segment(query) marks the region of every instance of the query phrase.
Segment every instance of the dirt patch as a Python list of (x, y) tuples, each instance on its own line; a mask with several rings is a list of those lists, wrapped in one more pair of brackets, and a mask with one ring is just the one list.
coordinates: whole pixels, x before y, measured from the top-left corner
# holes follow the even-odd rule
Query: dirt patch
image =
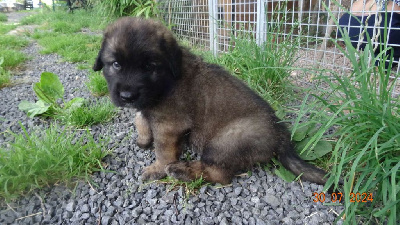
[(18, 24), (22, 18), (23, 18), (30, 15), (34, 14), (36, 12), (30, 11), (25, 11), (23, 12), (14, 12), (4, 13), (7, 15), (8, 19), (7, 24)]
[(12, 30), (6, 34), (13, 35), (23, 35), (28, 33), (31, 34), (34, 32), (35, 28), (39, 27), (37, 26), (39, 25), (23, 25), (16, 28), (17, 29)]

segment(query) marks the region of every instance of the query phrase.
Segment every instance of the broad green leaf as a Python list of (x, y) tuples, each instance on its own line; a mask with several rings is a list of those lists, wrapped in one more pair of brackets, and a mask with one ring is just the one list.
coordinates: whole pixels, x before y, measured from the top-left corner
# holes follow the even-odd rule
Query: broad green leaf
[(49, 72), (42, 72), (40, 82), (36, 83), (35, 83), (33, 88), (39, 99), (46, 102), (50, 104), (55, 103), (57, 99), (63, 98), (64, 92), (64, 88), (57, 75), (54, 74)]
[[(332, 145), (328, 142), (324, 140), (322, 140), (318, 141), (314, 148), (315, 149), (310, 150), (308, 149), (304, 151), (303, 150), (305, 146), (306, 146), (311, 139), (312, 138), (305, 138), (305, 139), (298, 143), (296, 146), (297, 151), (300, 155), (300, 157), (304, 160), (314, 160), (321, 157), (329, 152), (333, 151), (332, 150)], [(300, 154), (302, 151), (304, 152), (302, 153), (304, 154)]]
[(33, 86), (33, 89), (39, 99), (40, 100), (45, 102), (49, 104), (54, 104), (55, 100), (51, 98), (52, 97), (46, 95), (40, 87), (39, 83), (35, 83)]
[(28, 116), (32, 118), (37, 115), (39, 115), (45, 113), (49, 108), (51, 106), (43, 101), (40, 100), (35, 103), (30, 102), (26, 101), (22, 101), (18, 106), (20, 110), (26, 112)]
[(301, 141), (306, 137), (308, 129), (309, 129), (309, 126), (304, 126), (302, 127), (301, 127), (297, 129), (296, 130), (294, 134), (292, 139), (294, 140), (292, 141), (297, 141), (297, 142)]
[(272, 159), (273, 163), (279, 166), (279, 168), (275, 169), (274, 172), (277, 176), (281, 178), (287, 182), (291, 182), (297, 177), (294, 174), (285, 168), (283, 166), (280, 162), (275, 159)]

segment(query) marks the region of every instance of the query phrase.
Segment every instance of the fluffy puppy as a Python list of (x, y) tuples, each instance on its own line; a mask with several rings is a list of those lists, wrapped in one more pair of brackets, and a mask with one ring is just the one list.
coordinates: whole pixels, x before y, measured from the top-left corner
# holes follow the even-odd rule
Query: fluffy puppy
[[(106, 29), (101, 47), (93, 69), (97, 71), (103, 69), (113, 103), (120, 107), (131, 107), (137, 110), (135, 121), (139, 135), (138, 146), (145, 148), (154, 144), (156, 161), (144, 169), (142, 180), (153, 180), (162, 178), (168, 175), (180, 180), (189, 181), (201, 177), (209, 182), (225, 184), (230, 183), (234, 175), (253, 166), (257, 163), (268, 163), (272, 157), (277, 157), (284, 166), (295, 174), (306, 180), (320, 184), (325, 184), (324, 171), (304, 162), (295, 152), (287, 129), (278, 119), (270, 105), (242, 82), (217, 65), (207, 63), (178, 44), (171, 31), (160, 23), (152, 20), (125, 17), (116, 21)], [(179, 161), (184, 144), (188, 144), (201, 155), (200, 161)]]

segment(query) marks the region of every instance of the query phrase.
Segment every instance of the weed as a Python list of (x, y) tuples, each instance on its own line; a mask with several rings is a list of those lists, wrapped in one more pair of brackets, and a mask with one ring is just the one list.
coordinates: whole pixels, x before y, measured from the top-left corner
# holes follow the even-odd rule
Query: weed
[(131, 15), (131, 14), (135, 7), (135, 5), (134, 1), (130, 1), (110, 0), (105, 0), (101, 1), (96, 1), (98, 9), (98, 13), (103, 16), (110, 17), (118, 17)]
[(43, 72), (41, 75), (40, 82), (34, 83), (33, 89), (39, 100), (34, 103), (26, 101), (22, 101), (19, 105), (19, 109), (26, 112), (29, 117), (33, 118), (34, 116), (41, 115), (52, 117), (62, 114), (66, 111), (72, 110), (75, 108), (81, 107), (85, 99), (79, 98), (75, 98), (69, 101), (64, 103), (64, 107), (57, 103), (58, 99), (63, 99), (64, 93), (64, 88), (57, 75), (47, 72)]
[(108, 91), (107, 82), (101, 72), (95, 72), (91, 71), (89, 75), (89, 81), (85, 83), (91, 93), (96, 96), (103, 96), (108, 94)]
[(169, 185), (167, 189), (170, 191), (177, 188), (178, 187), (182, 187), (184, 191), (185, 196), (184, 197), (185, 204), (191, 195), (195, 195), (200, 188), (209, 184), (205, 182), (205, 180), (201, 177), (193, 181), (189, 182), (181, 181), (168, 176), (167, 177), (156, 182), (164, 183)]
[(23, 132), (18, 134), (10, 132), (15, 140), (6, 148), (0, 147), (0, 198), (11, 199), (30, 191), (56, 183), (65, 182), (71, 182), (73, 178), (83, 178), (89, 181), (89, 175), (93, 172), (103, 170), (101, 159), (105, 157), (110, 152), (103, 150), (107, 144), (106, 139), (95, 140), (88, 130), (79, 133), (60, 128), (56, 125), (51, 125), (50, 128), (41, 131), (35, 130), (29, 134), (24, 126), (22, 128)]
[[(82, 98), (77, 97), (67, 102), (63, 101), (64, 92), (64, 88), (57, 75), (47, 72), (42, 72), (40, 82), (34, 83), (33, 89), (39, 100), (36, 102), (21, 101), (19, 105), (19, 109), (27, 113), (29, 117), (41, 115), (58, 119), (67, 124), (79, 127), (88, 126), (101, 122), (109, 121), (116, 113), (116, 109), (108, 99), (97, 101), (99, 102), (90, 102), (86, 101)], [(57, 103), (61, 99), (64, 103), (62, 104)]]
[(71, 110), (67, 111), (56, 117), (56, 119), (60, 119), (66, 124), (78, 127), (91, 126), (91, 125), (111, 120), (112, 117), (116, 115), (116, 108), (107, 97), (95, 102), (84, 102), (81, 107), (72, 108)]
[(151, 0), (133, 0), (135, 7), (132, 11), (131, 15), (136, 17), (143, 16), (143, 17), (148, 18), (157, 17), (159, 14), (160, 13), (158, 5), (159, 4), (155, 1)]

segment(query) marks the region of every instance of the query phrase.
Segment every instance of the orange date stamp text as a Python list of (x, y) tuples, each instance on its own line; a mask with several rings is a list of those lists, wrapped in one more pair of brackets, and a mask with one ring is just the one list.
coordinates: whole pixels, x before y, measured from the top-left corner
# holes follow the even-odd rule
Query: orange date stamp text
[[(342, 193), (340, 192), (334, 192), (330, 194), (326, 194), (322, 192), (314, 192), (313, 195), (313, 202), (319, 202), (323, 203), (326, 201), (328, 201), (329, 196), (332, 203), (342, 203), (344, 197)], [(350, 202), (354, 203), (357, 202), (367, 203), (368, 202), (373, 202), (373, 195), (372, 193), (368, 193), (362, 192), (364, 193), (350, 193)]]

